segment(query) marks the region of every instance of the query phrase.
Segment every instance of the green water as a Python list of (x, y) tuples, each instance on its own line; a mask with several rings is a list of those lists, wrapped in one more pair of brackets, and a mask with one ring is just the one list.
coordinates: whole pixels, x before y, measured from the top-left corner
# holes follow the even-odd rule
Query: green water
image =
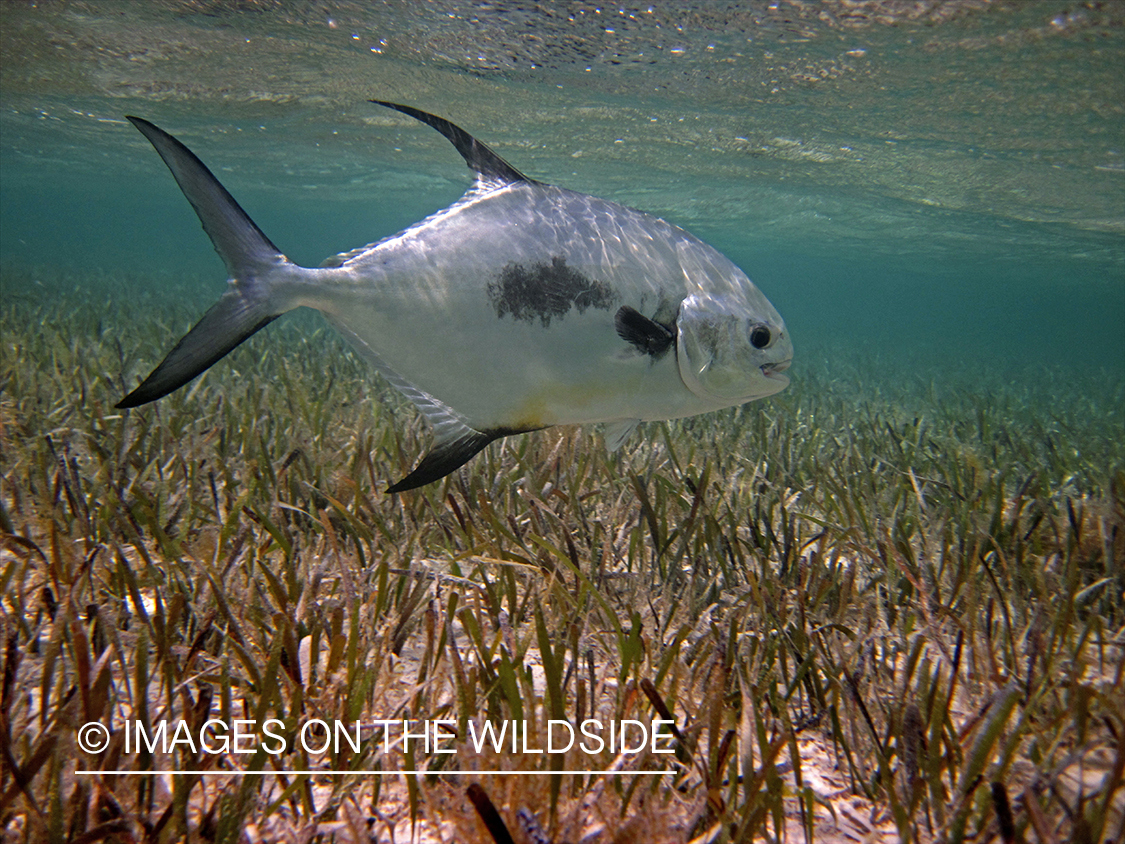
[[(471, 179), (458, 156), (440, 136), (365, 102), (374, 97), (409, 103), (454, 120), (528, 174), (654, 212), (706, 239), (740, 264), (784, 315), (796, 343), (792, 390), (800, 390), (802, 362), (831, 368), (834, 356), (855, 352), (870, 364), (871, 382), (913, 366), (924, 377), (972, 385), (975, 372), (1035, 380), (1048, 367), (1117, 396), (1125, 371), (1125, 5), (1057, 2), (520, 4), (510, 3), (326, 3), (92, 2), (6, 3), (0, 9), (0, 263), (5, 297), (36, 294), (29, 281), (38, 274), (90, 284), (119, 276), (153, 294), (169, 276), (198, 280), (200, 311), (223, 290), (224, 269), (160, 159), (122, 115), (142, 115), (180, 137), (208, 164), (271, 239), (294, 260), (314, 266), (327, 256), (389, 235), (458, 198)], [(133, 326), (114, 322), (111, 305), (102, 329), (126, 335)]]

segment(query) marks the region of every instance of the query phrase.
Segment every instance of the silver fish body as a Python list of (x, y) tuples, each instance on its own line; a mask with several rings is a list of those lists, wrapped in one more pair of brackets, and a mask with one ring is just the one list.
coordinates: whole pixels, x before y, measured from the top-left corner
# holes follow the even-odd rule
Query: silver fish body
[(451, 140), (477, 174), (476, 184), (460, 201), (393, 237), (330, 259), (320, 268), (300, 268), (281, 255), (201, 163), (178, 141), (145, 121), (130, 118), (157, 148), (191, 201), (229, 270), (229, 290), (144, 382), (118, 405), (127, 408), (158, 398), (194, 377), (275, 317), (300, 305), (315, 308), (428, 417), (434, 428), (434, 448), (410, 475), (389, 489), (397, 493), (448, 475), (496, 437), (563, 424), (605, 422), (609, 446), (616, 448), (639, 422), (690, 416), (768, 396), (784, 389), (792, 347), (781, 316), (741, 270), (716, 250), (676, 226), (639, 211), (525, 177), (457, 126), (410, 107), (381, 103), (424, 121)]

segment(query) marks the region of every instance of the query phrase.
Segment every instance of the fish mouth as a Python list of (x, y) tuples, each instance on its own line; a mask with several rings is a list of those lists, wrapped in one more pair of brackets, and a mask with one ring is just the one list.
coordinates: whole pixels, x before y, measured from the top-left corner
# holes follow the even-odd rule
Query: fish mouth
[(788, 369), (791, 364), (791, 359), (764, 364), (759, 369), (765, 377), (771, 379), (781, 381), (788, 383), (788, 377), (781, 374), (784, 370)]

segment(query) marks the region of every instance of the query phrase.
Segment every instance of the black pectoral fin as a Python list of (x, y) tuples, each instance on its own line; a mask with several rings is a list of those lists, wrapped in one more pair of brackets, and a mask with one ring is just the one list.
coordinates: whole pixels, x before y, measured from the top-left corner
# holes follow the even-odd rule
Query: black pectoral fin
[(655, 358), (663, 356), (671, 347), (675, 341), (674, 329), (657, 322), (645, 316), (630, 306), (623, 306), (615, 313), (615, 327), (619, 336), (639, 350)]

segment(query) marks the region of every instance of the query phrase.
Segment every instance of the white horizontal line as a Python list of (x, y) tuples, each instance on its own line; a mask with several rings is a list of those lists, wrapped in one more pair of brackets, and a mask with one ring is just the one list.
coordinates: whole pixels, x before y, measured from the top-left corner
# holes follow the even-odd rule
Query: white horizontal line
[(228, 776), (324, 776), (345, 775), (368, 776), (392, 776), (403, 775), (412, 776), (435, 775), (450, 776), (454, 775), (493, 776), (524, 775), (603, 775), (611, 776), (664, 775), (679, 773), (675, 770), (630, 770), (626, 771), (534, 770), (517, 771), (501, 770), (438, 770), (416, 771), (357, 770), (159, 770), (148, 771), (128, 770), (79, 770), (74, 771), (74, 775), (154, 776), (159, 775)]

